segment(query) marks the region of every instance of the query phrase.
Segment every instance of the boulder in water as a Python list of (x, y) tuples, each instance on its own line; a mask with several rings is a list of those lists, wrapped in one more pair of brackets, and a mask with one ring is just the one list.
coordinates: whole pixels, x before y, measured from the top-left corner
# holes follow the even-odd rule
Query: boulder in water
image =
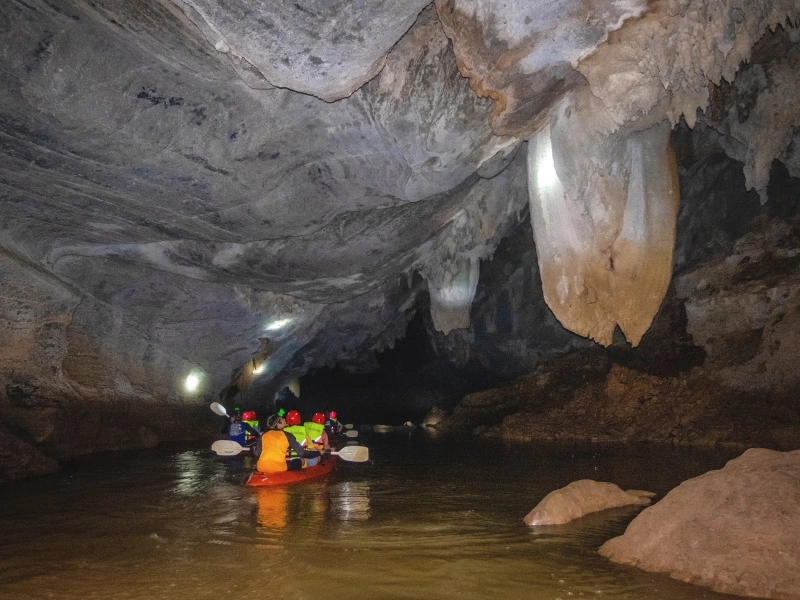
[(636, 566), (647, 571), (668, 573), (673, 578), (708, 587), (723, 593), (787, 600), (800, 599), (800, 450), (785, 453), (763, 449), (751, 449), (719, 470), (710, 472), (682, 483), (655, 505), (645, 510), (632, 521), (624, 534), (605, 543), (598, 552), (614, 561)]
[(434, 405), (424, 418), (422, 422), (422, 427), (436, 427), (439, 423), (446, 415), (444, 410)]
[(529, 526), (542, 525), (560, 525), (593, 512), (629, 505), (648, 505), (654, 493), (637, 490), (624, 491), (613, 483), (601, 482), (586, 479), (573, 482), (563, 488), (551, 492), (524, 518), (524, 522)]

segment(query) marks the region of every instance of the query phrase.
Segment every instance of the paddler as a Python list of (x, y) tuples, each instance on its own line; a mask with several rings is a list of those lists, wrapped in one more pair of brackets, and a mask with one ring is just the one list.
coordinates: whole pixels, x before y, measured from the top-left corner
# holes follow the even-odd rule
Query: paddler
[(245, 427), (245, 446), (253, 446), (257, 441), (261, 431), (259, 422), (255, 411), (245, 411), (241, 416), (243, 425), (249, 426), (249, 429)]
[[(304, 423), (305, 435), (305, 439), (303, 444), (306, 449), (315, 450), (321, 452), (330, 450), (327, 434), (325, 430), (325, 416), (319, 412), (314, 414), (311, 421)], [(314, 466), (319, 463), (320, 458), (312, 459), (306, 458), (306, 467)]]
[(248, 424), (243, 419), (241, 409), (237, 407), (233, 409), (233, 414), (230, 418), (230, 423), (227, 427), (227, 429), (229, 440), (237, 442), (241, 445), (245, 445), (245, 441), (248, 434), (256, 437), (259, 435), (259, 431)]
[[(286, 415), (286, 421), (287, 425), (284, 430), (288, 434), (294, 437), (294, 438), (300, 446), (304, 446), (305, 438), (305, 428), (302, 424), (302, 419), (300, 413), (296, 410), (290, 410)], [(298, 455), (293, 449), (290, 449), (290, 458), (293, 460), (297, 459), (302, 455)], [(301, 462), (301, 467), (304, 466)]]
[(339, 422), (337, 418), (337, 411), (330, 411), (327, 419), (325, 422), (325, 429), (328, 435), (329, 439), (334, 439), (339, 436), (340, 436), (344, 429), (344, 428)]
[(282, 417), (278, 417), (275, 422), (275, 428), (262, 434), (257, 445), (260, 446), (260, 453), (257, 464), (257, 470), (263, 473), (272, 473), (300, 469), (303, 465), (303, 458), (314, 458), (319, 456), (318, 452), (306, 450), (298, 440), (292, 434), (287, 431), (287, 420)]

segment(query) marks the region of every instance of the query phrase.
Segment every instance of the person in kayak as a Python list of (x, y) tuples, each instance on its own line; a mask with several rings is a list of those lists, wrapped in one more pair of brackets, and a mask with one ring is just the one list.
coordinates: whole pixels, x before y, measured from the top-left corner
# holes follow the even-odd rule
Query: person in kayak
[(229, 440), (237, 442), (241, 445), (245, 445), (245, 438), (248, 433), (256, 437), (261, 433), (243, 421), (241, 411), (238, 407), (233, 409), (233, 414), (230, 418), (230, 423), (227, 428)]
[(344, 429), (337, 419), (337, 411), (330, 411), (324, 425), (325, 430), (327, 433), (329, 439), (332, 440), (341, 435)]
[(305, 428), (302, 423), (302, 419), (300, 413), (296, 410), (290, 410), (286, 415), (286, 421), (287, 425), (284, 429), (287, 433), (292, 435), (300, 446), (305, 446)]
[(287, 420), (282, 417), (278, 417), (275, 422), (275, 429), (269, 430), (262, 434), (257, 444), (256, 454), (258, 454), (257, 470), (263, 473), (272, 473), (303, 468), (303, 458), (319, 458), (319, 452), (306, 450), (287, 429)]
[[(315, 413), (310, 422), (304, 423), (305, 434), (304, 447), (309, 450), (314, 450), (321, 453), (321, 452), (330, 450), (327, 434), (325, 430), (325, 416), (321, 413)], [(312, 459), (306, 459), (306, 467), (314, 466), (319, 463), (320, 458)]]
[(249, 446), (253, 446), (257, 441), (261, 432), (259, 422), (255, 411), (245, 411), (241, 416), (243, 425), (250, 426), (250, 429), (245, 428), (245, 441), (244, 445)]

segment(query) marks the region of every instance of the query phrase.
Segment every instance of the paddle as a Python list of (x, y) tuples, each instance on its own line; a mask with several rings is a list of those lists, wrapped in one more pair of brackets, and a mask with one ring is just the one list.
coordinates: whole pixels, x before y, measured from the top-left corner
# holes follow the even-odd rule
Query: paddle
[[(346, 461), (359, 462), (366, 462), (369, 458), (369, 451), (367, 447), (359, 446), (349, 446), (337, 451), (332, 451), (331, 454), (336, 455)], [(211, 449), (220, 456), (234, 456), (243, 451), (248, 451), (249, 447), (243, 446), (232, 440), (219, 440), (212, 444)]]
[(355, 462), (364, 462), (369, 460), (369, 449), (364, 446), (347, 446), (338, 451), (331, 451), (331, 455), (336, 455), (345, 460)]
[(225, 409), (222, 405), (217, 402), (213, 402), (210, 406), (211, 410), (218, 415), (222, 416), (229, 417)]
[(218, 440), (212, 444), (211, 449), (220, 456), (235, 456), (243, 452), (251, 451), (249, 447), (243, 446), (232, 440)]
[(353, 438), (358, 437), (359, 433), (358, 431), (353, 430), (349, 430), (345, 432), (344, 431), (344, 436), (348, 437), (349, 438)]
[(344, 428), (349, 430), (354, 428), (354, 425), (352, 424), (346, 424), (342, 426), (344, 427)]

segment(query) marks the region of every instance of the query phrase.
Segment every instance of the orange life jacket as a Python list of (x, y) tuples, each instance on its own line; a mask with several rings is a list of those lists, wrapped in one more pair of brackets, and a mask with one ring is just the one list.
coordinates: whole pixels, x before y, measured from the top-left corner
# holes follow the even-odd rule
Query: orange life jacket
[(286, 452), (289, 447), (289, 443), (285, 433), (281, 430), (269, 430), (261, 436), (262, 451), (257, 463), (257, 471), (264, 473), (271, 473), (285, 471), (287, 470), (286, 457)]

